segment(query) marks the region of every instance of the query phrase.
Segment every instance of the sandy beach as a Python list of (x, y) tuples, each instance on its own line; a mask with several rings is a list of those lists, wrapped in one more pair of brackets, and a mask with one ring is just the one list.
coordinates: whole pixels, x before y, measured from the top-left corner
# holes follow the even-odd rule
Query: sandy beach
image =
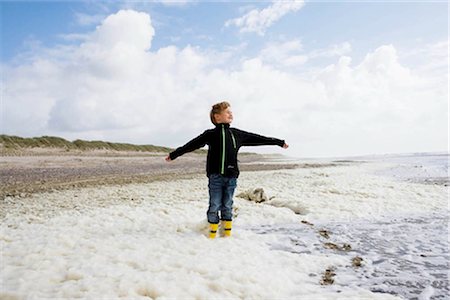
[[(9, 158), (2, 162), (2, 170), (10, 170), (12, 164), (18, 170), (39, 174), (38, 170), (56, 168), (61, 176), (69, 187), (34, 192), (20, 196), (5, 195), (2, 204), (0, 240), (2, 251), (2, 269), (0, 281), (2, 299), (82, 298), (182, 299), (243, 298), (279, 299), (443, 299), (448, 296), (448, 186), (394, 177), (388, 173), (398, 169), (405, 171), (408, 163), (381, 159), (347, 160), (288, 160), (269, 158), (264, 162), (250, 157), (242, 158), (242, 171), (234, 199), (234, 228), (232, 237), (211, 240), (206, 237), (207, 181), (200, 158), (194, 154), (169, 165), (159, 157), (45, 157)], [(242, 195), (261, 187), (269, 199), (261, 203), (250, 201)], [(72, 172), (91, 180), (92, 184), (73, 186)], [(114, 171), (123, 170), (119, 183), (102, 181)], [(415, 158), (412, 168), (435, 174), (427, 163), (418, 168), (421, 158)], [(132, 183), (121, 178), (143, 178)], [(48, 175), (50, 183), (58, 175)], [(152, 176), (167, 176), (162, 180)]]
[[(1, 156), (0, 163), (0, 183), (2, 187), (0, 194), (0, 200), (8, 196), (28, 196), (32, 193), (91, 186), (149, 182), (157, 180), (170, 180), (176, 178), (189, 178), (193, 175), (205, 173), (206, 156), (199, 154), (186, 154), (182, 160), (176, 160), (168, 164), (164, 159), (166, 154), (162, 153), (119, 152), (105, 151), (85, 151), (79, 152), (73, 151), (67, 152), (55, 149), (35, 149), (17, 152), (7, 156)], [(240, 163), (242, 171), (270, 170), (295, 168), (299, 165), (274, 161), (273, 157), (253, 154), (245, 154), (240, 156)]]

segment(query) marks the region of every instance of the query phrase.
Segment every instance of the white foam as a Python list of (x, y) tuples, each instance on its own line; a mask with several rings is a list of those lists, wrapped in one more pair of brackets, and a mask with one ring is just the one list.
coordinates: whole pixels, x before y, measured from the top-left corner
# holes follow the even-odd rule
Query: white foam
[[(1, 297), (33, 298), (115, 298), (119, 297), (184, 298), (245, 298), (390, 299), (395, 297), (387, 293), (372, 292), (369, 285), (350, 283), (359, 276), (353, 271), (346, 271), (349, 264), (349, 256), (323, 249), (317, 229), (300, 223), (303, 219), (321, 226), (328, 226), (340, 234), (333, 234), (337, 242), (346, 242), (345, 229), (350, 230), (354, 224), (370, 224), (363, 228), (367, 230), (374, 224), (397, 216), (433, 214), (446, 208), (448, 190), (444, 187), (393, 181), (388, 178), (373, 175), (371, 171), (381, 166), (376, 164), (359, 164), (337, 167), (256, 172), (243, 172), (239, 180), (237, 193), (252, 188), (263, 187), (273, 202), (257, 204), (235, 197), (235, 218), (232, 238), (207, 239), (205, 219), (208, 199), (207, 180), (203, 175), (193, 179), (114, 187), (100, 187), (34, 195), (28, 202), (29, 210), (54, 209), (59, 213), (34, 216), (30, 213), (22, 214), (25, 210), (12, 211), (1, 224), (2, 270), (0, 277)], [(329, 286), (320, 285), (321, 276), (328, 266), (337, 266), (336, 284)], [(80, 201), (77, 210), (62, 210), (51, 203)], [(366, 257), (366, 270), (375, 270), (375, 260), (384, 259), (375, 252)], [(106, 198), (116, 204), (105, 207), (89, 207), (89, 198), (98, 202)], [(298, 229), (303, 235), (286, 234), (283, 230), (273, 233), (284, 224)], [(373, 236), (391, 242), (393, 237), (390, 233), (373, 231)], [(422, 297), (428, 297), (433, 290), (429, 286), (423, 290)], [(408, 261), (412, 252), (406, 248), (402, 260)], [(139, 199), (139, 203), (132, 205), (122, 197)], [(395, 247), (392, 255), (400, 254)], [(270, 231), (263, 235), (259, 229)], [(301, 232), (296, 226), (304, 226)]]

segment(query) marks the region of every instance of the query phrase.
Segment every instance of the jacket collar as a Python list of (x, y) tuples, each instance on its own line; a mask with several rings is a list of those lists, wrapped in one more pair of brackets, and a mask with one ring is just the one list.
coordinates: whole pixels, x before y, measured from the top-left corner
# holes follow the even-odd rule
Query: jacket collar
[(222, 124), (225, 128), (229, 128), (230, 126), (230, 124), (226, 123), (218, 123), (220, 124), (216, 124), (216, 128), (217, 127), (221, 128), (222, 126)]

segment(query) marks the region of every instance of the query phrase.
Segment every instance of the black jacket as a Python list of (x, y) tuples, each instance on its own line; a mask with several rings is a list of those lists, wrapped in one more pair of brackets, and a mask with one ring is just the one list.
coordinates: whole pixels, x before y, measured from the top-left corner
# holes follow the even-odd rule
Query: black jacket
[(282, 147), (286, 141), (274, 138), (266, 137), (234, 128), (230, 128), (230, 124), (217, 124), (215, 128), (206, 131), (183, 146), (178, 148), (169, 154), (171, 159), (173, 160), (182, 155), (200, 148), (208, 144), (208, 150), (206, 168), (207, 176), (214, 174), (221, 174), (228, 177), (239, 177), (239, 172), (237, 156), (240, 147), (245, 146), (272, 145), (277, 145)]

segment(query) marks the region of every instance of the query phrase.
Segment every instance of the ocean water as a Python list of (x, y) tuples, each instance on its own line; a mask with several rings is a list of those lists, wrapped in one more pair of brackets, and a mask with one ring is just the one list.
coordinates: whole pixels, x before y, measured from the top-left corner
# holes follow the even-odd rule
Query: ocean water
[[(278, 250), (301, 254), (321, 253), (325, 255), (336, 255), (344, 257), (348, 263), (343, 265), (330, 266), (336, 274), (332, 289), (338, 292), (343, 287), (355, 286), (377, 293), (394, 295), (406, 299), (450, 299), (449, 273), (450, 267), (449, 234), (449, 207), (444, 205), (440, 208), (430, 211), (393, 214), (387, 213), (378, 217), (348, 221), (320, 221), (313, 224), (287, 224), (248, 228), (262, 235), (272, 235), (274, 240), (271, 246), (274, 250)], [(363, 157), (354, 160), (374, 163), (380, 165), (370, 173), (399, 182), (407, 183), (420, 190), (420, 185), (424, 185), (423, 199), (429, 197), (430, 205), (433, 200), (433, 194), (427, 194), (426, 185), (440, 186), (448, 196), (449, 179), (448, 175), (449, 155), (445, 153), (417, 154)], [(361, 267), (352, 266), (351, 262), (354, 257), (363, 258)], [(323, 245), (330, 242), (338, 247), (332, 249)], [(410, 205), (405, 198), (405, 206)], [(343, 245), (351, 246), (344, 250)], [(321, 236), (320, 231), (328, 233)]]
[(449, 185), (449, 153), (422, 153), (420, 154), (388, 155), (384, 156), (366, 158), (370, 161), (378, 161), (391, 164), (392, 165), (377, 172), (377, 174), (391, 177), (397, 180), (401, 180), (409, 182), (436, 184)]
[[(308, 225), (300, 224), (290, 224), (250, 228), (261, 235), (273, 235), (274, 241), (271, 245), (272, 249), (301, 254), (321, 253), (328, 256), (342, 256), (348, 263), (332, 266), (336, 275), (332, 289), (338, 292), (344, 287), (359, 287), (377, 293), (394, 295), (406, 299), (448, 299), (450, 292), (449, 280), (450, 260), (448, 245), (448, 216), (435, 214), (421, 217), (385, 219), (373, 222), (352, 222), (314, 223), (314, 228)], [(349, 245), (351, 250), (325, 248), (324, 243), (332, 243), (341, 248), (345, 245)], [(356, 257), (363, 258), (361, 267), (352, 266), (351, 260)], [(319, 230), (326, 230), (328, 234), (328, 239), (319, 234)]]

